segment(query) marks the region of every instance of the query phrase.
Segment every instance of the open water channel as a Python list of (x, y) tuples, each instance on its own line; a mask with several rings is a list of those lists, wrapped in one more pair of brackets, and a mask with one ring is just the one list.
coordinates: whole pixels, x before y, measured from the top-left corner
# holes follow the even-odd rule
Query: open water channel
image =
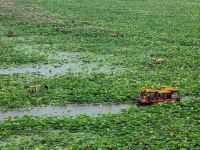
[(11, 118), (27, 116), (77, 116), (83, 114), (88, 115), (94, 117), (101, 114), (108, 114), (110, 113), (115, 114), (119, 113), (124, 109), (137, 106), (134, 104), (107, 104), (103, 105), (101, 104), (91, 105), (93, 104), (85, 105), (87, 104), (81, 105), (77, 105), (73, 104), (65, 107), (55, 106), (49, 106), (39, 107), (27, 108), (9, 111), (6, 112), (0, 111), (0, 121), (2, 121), (7, 118)]
[[(133, 107), (137, 107), (135, 103), (131, 103), (133, 104), (90, 104), (71, 104), (65, 107), (57, 106), (49, 106), (33, 107), (20, 109), (8, 111), (1, 111), (0, 109), (0, 122), (4, 120), (4, 119), (11, 118), (27, 116), (36, 116), (34, 117), (40, 116), (44, 116), (42, 117), (49, 116), (58, 116), (56, 117), (65, 116), (70, 116), (74, 117), (83, 114), (93, 117), (103, 114), (107, 114), (111, 113), (112, 114), (116, 114), (120, 113), (123, 109), (125, 109)], [(200, 100), (200, 97), (185, 97), (181, 98), (182, 101), (187, 100), (192, 100), (190, 99), (196, 100)]]

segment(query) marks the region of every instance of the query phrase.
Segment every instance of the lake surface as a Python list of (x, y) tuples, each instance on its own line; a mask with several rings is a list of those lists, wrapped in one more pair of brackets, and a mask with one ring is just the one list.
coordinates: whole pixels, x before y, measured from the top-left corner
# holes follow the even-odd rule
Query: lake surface
[[(134, 103), (132, 104), (78, 104), (71, 104), (65, 107), (57, 106), (50, 106), (36, 107), (26, 108), (9, 111), (0, 111), (0, 121), (2, 121), (7, 118), (11, 118), (27, 116), (59, 116), (72, 116), (74, 117), (83, 114), (88, 115), (92, 117), (103, 114), (107, 114), (111, 113), (112, 114), (116, 114), (120, 113), (123, 109), (131, 108), (132, 107), (136, 107), (136, 104)], [(200, 100), (200, 97), (185, 97), (181, 98), (182, 101), (189, 100)]]
[(72, 63), (67, 63), (62, 65), (56, 64), (52, 64), (36, 66), (37, 67), (29, 66), (19, 67), (7, 69), (0, 69), (0, 74), (3, 75), (25, 74), (36, 74), (41, 75), (47, 77), (53, 77), (59, 75), (63, 75), (71, 73), (74, 74), (101, 74), (101, 73), (105, 74), (109, 74), (122, 72), (123, 68), (121, 67), (116, 67), (105, 65), (101, 65), (96, 63), (92, 63), (76, 62), (77, 63), (70, 62)]
[(90, 115), (88, 116), (94, 117), (101, 114), (108, 114), (110, 113), (115, 114), (119, 113), (124, 109), (126, 109), (132, 107), (136, 107), (136, 105), (134, 104), (111, 104), (101, 105), (103, 104), (95, 105), (87, 105), (83, 104), (85, 105), (69, 105), (65, 107), (53, 106), (38, 107), (28, 108), (21, 109), (4, 112), (0, 111), (0, 121), (5, 120), (3, 119), (9, 118), (22, 117), (26, 115), (29, 116), (77, 116), (83, 114)]

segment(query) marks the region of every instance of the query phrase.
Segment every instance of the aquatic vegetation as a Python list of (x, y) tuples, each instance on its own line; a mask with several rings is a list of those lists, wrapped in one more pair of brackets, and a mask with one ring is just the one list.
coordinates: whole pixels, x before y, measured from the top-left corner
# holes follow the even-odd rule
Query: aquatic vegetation
[[(134, 102), (140, 90), (148, 88), (159, 89), (166, 87), (176, 87), (180, 89), (181, 97), (187, 96), (190, 100), (177, 103), (162, 103), (147, 107), (132, 108), (124, 110), (121, 114), (109, 114), (92, 117), (85, 115), (74, 117), (64, 116), (68, 113), (63, 110), (64, 117), (41, 117), (25, 116), (21, 118), (8, 118), (8, 112), (5, 120), (0, 122), (0, 149), (73, 149), (174, 149), (200, 149), (199, 139), (200, 129), (199, 100), (191, 100), (191, 97), (200, 97), (200, 30), (199, 25), (200, 1), (190, 0), (163, 0), (136, 0), (114, 0), (110, 1), (104, 0), (86, 0), (82, 1), (70, 0), (0, 0), (0, 112), (19, 108), (34, 107), (33, 112), (39, 106), (52, 107), (65, 107), (65, 105), (80, 103), (117, 103)], [(29, 91), (31, 85), (48, 85), (48, 90), (40, 90), (32, 95)]]
[(8, 119), (0, 123), (0, 147), (3, 149), (13, 148), (22, 149), (119, 149), (117, 148), (124, 149), (199, 149), (200, 147), (199, 141), (200, 127), (200, 118), (199, 111), (200, 105), (199, 100), (191, 100), (178, 103), (162, 103), (149, 107), (139, 107), (141, 108), (134, 107), (124, 111), (120, 114), (113, 114), (101, 115), (94, 118), (84, 115), (79, 116), (75, 118), (69, 117), (50, 117), (44, 118), (38, 117), (36, 118), (28, 116), (18, 119), (13, 119), (15, 120)]
[(106, 59), (111, 59), (115, 60), (114, 55), (99, 55), (89, 52), (75, 52), (59, 51), (61, 50), (55, 51), (58, 45), (48, 44), (31, 45), (27, 45), (23, 44), (24, 45), (17, 45), (14, 49), (18, 52), (24, 53), (26, 57), (31, 57), (35, 55), (45, 58), (46, 61), (48, 61), (48, 64), (39, 64), (38, 63), (36, 67), (36, 64), (30, 64), (27, 66), (23, 66), (7, 69), (1, 69), (0, 72), (1, 75), (25, 74), (29, 74), (36, 73), (43, 76), (48, 77), (50, 77), (62, 75), (66, 75), (70, 73), (77, 75), (81, 73), (82, 74), (96, 74), (100, 73), (105, 74), (117, 73), (119, 74), (123, 71), (125, 71), (123, 67), (118, 65), (119, 66), (112, 66), (108, 64), (106, 64)]
[[(0, 70), (5, 72), (0, 75), (0, 108), (12, 108), (43, 105), (66, 105), (70, 103), (81, 103), (116, 102), (134, 101), (141, 89), (150, 88), (158, 89), (170, 86), (179, 88), (181, 92), (181, 96), (199, 96), (200, 86), (200, 54), (199, 47), (200, 43), (199, 36), (199, 1), (175, 1), (167, 0), (164, 2), (159, 0), (147, 1), (109, 1), (101, 0), (93, 2), (86, 0), (82, 2), (57, 0), (56, 2), (52, 0), (38, 0), (34, 1), (22, 0), (0, 0), (0, 54)], [(34, 95), (29, 95), (25, 87), (34, 84), (48, 84), (50, 88), (46, 91)], [(11, 69), (18, 68), (19, 70), (17, 74), (13, 74)], [(8, 37), (9, 30), (14, 33), (12, 37)], [(44, 75), (49, 73), (49, 77)]]

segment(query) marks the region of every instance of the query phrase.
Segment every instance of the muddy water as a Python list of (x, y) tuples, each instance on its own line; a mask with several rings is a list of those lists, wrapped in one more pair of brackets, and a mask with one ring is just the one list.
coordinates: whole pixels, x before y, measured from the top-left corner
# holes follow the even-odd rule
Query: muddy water
[(135, 104), (109, 104), (105, 105), (69, 105), (65, 107), (54, 106), (36, 107), (25, 109), (13, 110), (15, 111), (1, 112), (0, 110), (0, 121), (2, 121), (7, 118), (11, 118), (27, 116), (75, 116), (79, 115), (84, 114), (94, 117), (101, 114), (108, 114), (110, 113), (115, 114), (119, 113), (124, 109), (132, 107), (135, 107)]
[(8, 69), (2, 69), (0, 70), (0, 74), (5, 75), (24, 74), (33, 74), (33, 73), (41, 75), (47, 77), (52, 77), (58, 75), (64, 75), (70, 73), (77, 74), (81, 73), (88, 74), (94, 73), (96, 74), (100, 73), (109, 74), (121, 71), (124, 69), (120, 68), (114, 68), (111, 66), (101, 65), (103, 66), (97, 65), (99, 64), (91, 63), (78, 62), (74, 63), (69, 63), (62, 65), (56, 64), (52, 64), (40, 66), (34, 67), (31, 66), (14, 68)]
[[(117, 66), (107, 65), (104, 63), (102, 63), (103, 59), (104, 60), (110, 59), (114, 57), (113, 55), (97, 55), (93, 53), (89, 52), (76, 52), (56, 51), (48, 52), (45, 48), (51, 48), (56, 49), (57, 45), (52, 46), (48, 44), (44, 45), (29, 45), (23, 44), (25, 45), (17, 45), (14, 49), (15, 51), (20, 52), (27, 56), (37, 55), (41, 56), (45, 58), (51, 62), (55, 62), (57, 63), (51, 63), (53, 64), (33, 66), (35, 65), (20, 66), (15, 68), (1, 69), (0, 70), (0, 74), (6, 75), (23, 74), (36, 74), (41, 75), (47, 77), (52, 77), (58, 75), (64, 75), (69, 73), (76, 74), (76, 75), (80, 73), (83, 74), (97, 74), (101, 73), (105, 74), (118, 73), (122, 72), (125, 68), (121, 66)], [(95, 62), (99, 60), (101, 60), (101, 62)]]
[[(27, 108), (16, 110), (9, 111), (5, 112), (0, 110), (0, 121), (2, 121), (7, 118), (11, 118), (27, 116), (77, 116), (83, 114), (90, 115), (88, 116), (94, 117), (101, 114), (110, 114), (108, 113), (115, 114), (119, 113), (124, 109), (130, 108), (132, 107), (136, 107), (136, 104), (132, 103), (134, 104), (107, 104), (103, 105), (101, 104), (91, 105), (93, 104), (85, 105), (87, 104), (79, 105), (74, 105), (76, 104), (69, 105), (65, 107), (55, 106), (49, 106), (39, 107)], [(181, 101), (194, 100), (200, 100), (200, 97), (185, 97), (181, 98)]]
[(91, 57), (94, 61), (99, 60), (105, 60), (110, 59), (115, 57), (115, 55), (111, 54), (98, 54), (98, 55), (92, 52), (87, 51), (81, 52), (83, 51), (63, 51), (57, 47), (61, 46), (60, 45), (60, 43), (58, 44), (54, 43), (56, 44), (37, 44), (33, 45), (21, 44), (15, 46), (14, 50), (25, 55), (29, 56), (29, 57), (37, 55), (40, 56), (44, 57), (49, 60), (60, 61), (64, 60), (71, 61), (77, 61), (75, 62), (82, 60), (83, 58), (89, 61), (91, 61)]
[(186, 97), (181, 97), (181, 101), (195, 100), (200, 100), (200, 96), (184, 96)]
[(54, 76), (58, 74), (61, 75), (71, 71), (74, 73), (77, 73), (81, 71), (81, 67), (82, 63), (70, 63), (57, 67), (54, 66), (56, 65), (47, 65), (36, 67), (29, 66), (25, 67), (14, 68), (8, 69), (4, 69), (0, 70), (0, 74), (6, 75), (23, 74), (30, 74), (35, 73), (43, 76), (50, 77)]

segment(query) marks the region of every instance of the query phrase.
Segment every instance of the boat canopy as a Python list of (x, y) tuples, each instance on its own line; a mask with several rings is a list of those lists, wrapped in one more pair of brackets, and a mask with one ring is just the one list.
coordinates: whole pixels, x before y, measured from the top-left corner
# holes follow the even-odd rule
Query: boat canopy
[(163, 90), (167, 91), (178, 91), (178, 89), (176, 88), (168, 87)]
[(150, 89), (146, 89), (141, 92), (144, 92), (149, 93), (154, 92), (158, 92), (158, 90)]
[(164, 90), (160, 90), (159, 93), (164, 93), (162, 94), (167, 93), (171, 93), (171, 91)]

